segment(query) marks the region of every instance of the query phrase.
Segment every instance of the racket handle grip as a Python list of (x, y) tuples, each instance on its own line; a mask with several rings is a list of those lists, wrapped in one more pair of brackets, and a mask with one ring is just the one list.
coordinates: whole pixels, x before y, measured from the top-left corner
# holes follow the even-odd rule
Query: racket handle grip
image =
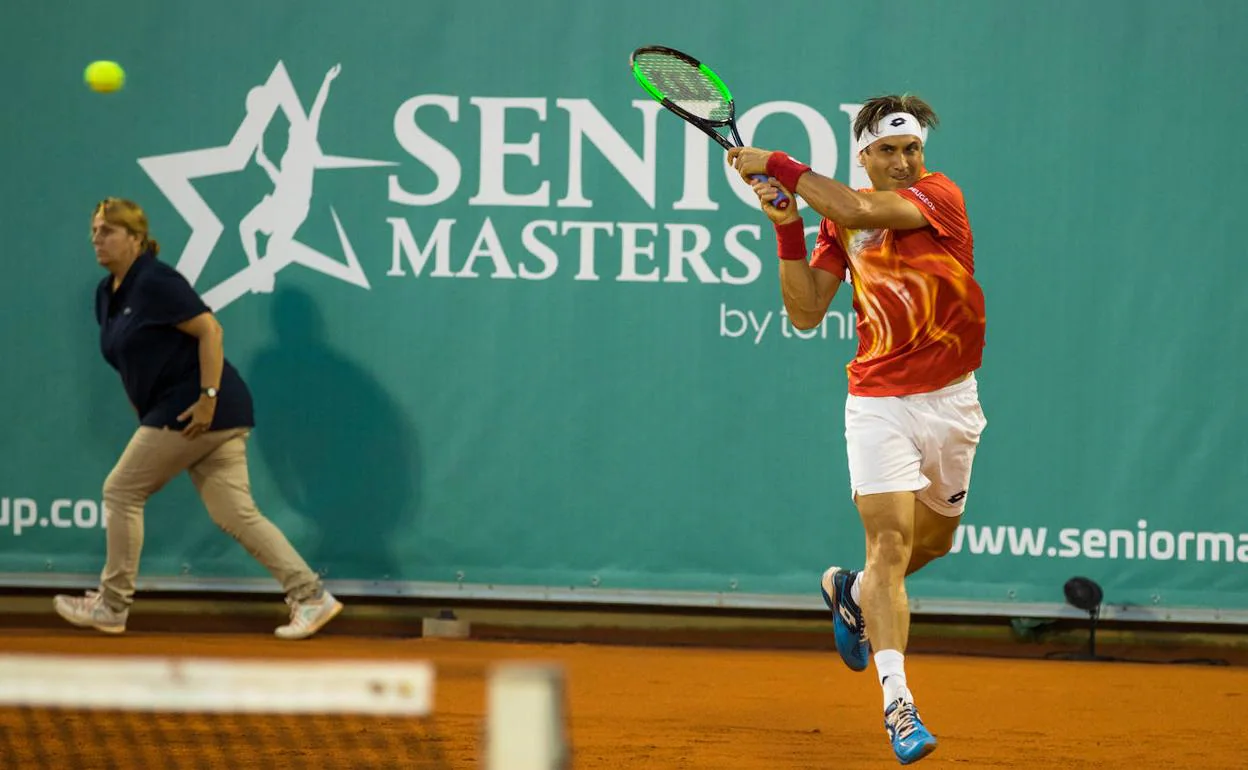
[[(783, 191), (778, 191), (778, 196), (775, 200), (771, 202), (772, 206), (780, 210), (787, 209), (790, 204), (790, 199), (785, 195)], [(750, 177), (758, 182), (769, 182), (769, 177), (765, 175), (755, 174)]]

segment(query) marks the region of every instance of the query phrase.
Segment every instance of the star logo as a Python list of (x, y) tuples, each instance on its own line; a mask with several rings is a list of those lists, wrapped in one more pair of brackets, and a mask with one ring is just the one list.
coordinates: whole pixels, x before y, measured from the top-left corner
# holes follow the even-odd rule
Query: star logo
[[(227, 145), (142, 158), (137, 163), (192, 229), (176, 267), (194, 286), (225, 230), (221, 222), (192, 184), (193, 179), (243, 171), (253, 159), (268, 175), (274, 187), (239, 223), (238, 231), (248, 266), (203, 293), (204, 301), (216, 312), (245, 294), (272, 292), (276, 273), (294, 263), (368, 290), (370, 286), (334, 207), (329, 207), (343, 254), (339, 260), (296, 240), (296, 233), (310, 212), (314, 174), (317, 170), (394, 166), (394, 162), (324, 155), (316, 137), (331, 83), (342, 69), (337, 64), (327, 72), (310, 112), (305, 112), (283, 63), (279, 60), (266, 82), (251, 89), (245, 100), (246, 116)], [(290, 126), (287, 146), (277, 166), (263, 152), (263, 138), (267, 127), (280, 109)], [(257, 252), (257, 233), (269, 236), (263, 256)]]

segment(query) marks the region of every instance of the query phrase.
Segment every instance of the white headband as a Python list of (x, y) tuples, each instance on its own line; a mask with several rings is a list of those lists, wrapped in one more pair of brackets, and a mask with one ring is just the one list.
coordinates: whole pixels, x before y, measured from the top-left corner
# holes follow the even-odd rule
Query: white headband
[(927, 138), (927, 130), (912, 114), (904, 112), (894, 112), (880, 119), (878, 133), (874, 131), (868, 126), (857, 140), (855, 148), (855, 155), (865, 149), (879, 139), (890, 136), (917, 136), (925, 146)]

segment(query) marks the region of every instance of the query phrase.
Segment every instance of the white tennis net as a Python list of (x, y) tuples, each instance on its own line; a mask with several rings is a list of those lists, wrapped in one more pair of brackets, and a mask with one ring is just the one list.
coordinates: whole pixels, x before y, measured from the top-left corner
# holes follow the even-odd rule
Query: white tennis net
[[(435, 665), (431, 662), (270, 660), (115, 656), (0, 654), (0, 766), (24, 769), (201, 770), (265, 768), (442, 769), (450, 767), (434, 717)], [(485, 718), (472, 738), (481, 744), (471, 765), (490, 770), (567, 770), (570, 760), (565, 728), (563, 671), (559, 665), (501, 661), (476, 674), (487, 677)]]
[(7, 768), (232, 768), (446, 768), (432, 723), (435, 671), (431, 664), (406, 662), (343, 662), (94, 656), (0, 655), (0, 759)]

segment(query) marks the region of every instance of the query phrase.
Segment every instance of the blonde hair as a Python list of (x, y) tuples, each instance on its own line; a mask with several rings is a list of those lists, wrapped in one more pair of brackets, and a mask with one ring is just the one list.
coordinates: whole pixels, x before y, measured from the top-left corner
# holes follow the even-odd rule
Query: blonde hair
[(102, 216), (109, 224), (120, 227), (141, 240), (141, 254), (149, 253), (153, 256), (159, 255), (159, 243), (151, 237), (147, 218), (142, 208), (135, 202), (122, 198), (110, 197), (99, 202), (93, 211), (93, 216)]

